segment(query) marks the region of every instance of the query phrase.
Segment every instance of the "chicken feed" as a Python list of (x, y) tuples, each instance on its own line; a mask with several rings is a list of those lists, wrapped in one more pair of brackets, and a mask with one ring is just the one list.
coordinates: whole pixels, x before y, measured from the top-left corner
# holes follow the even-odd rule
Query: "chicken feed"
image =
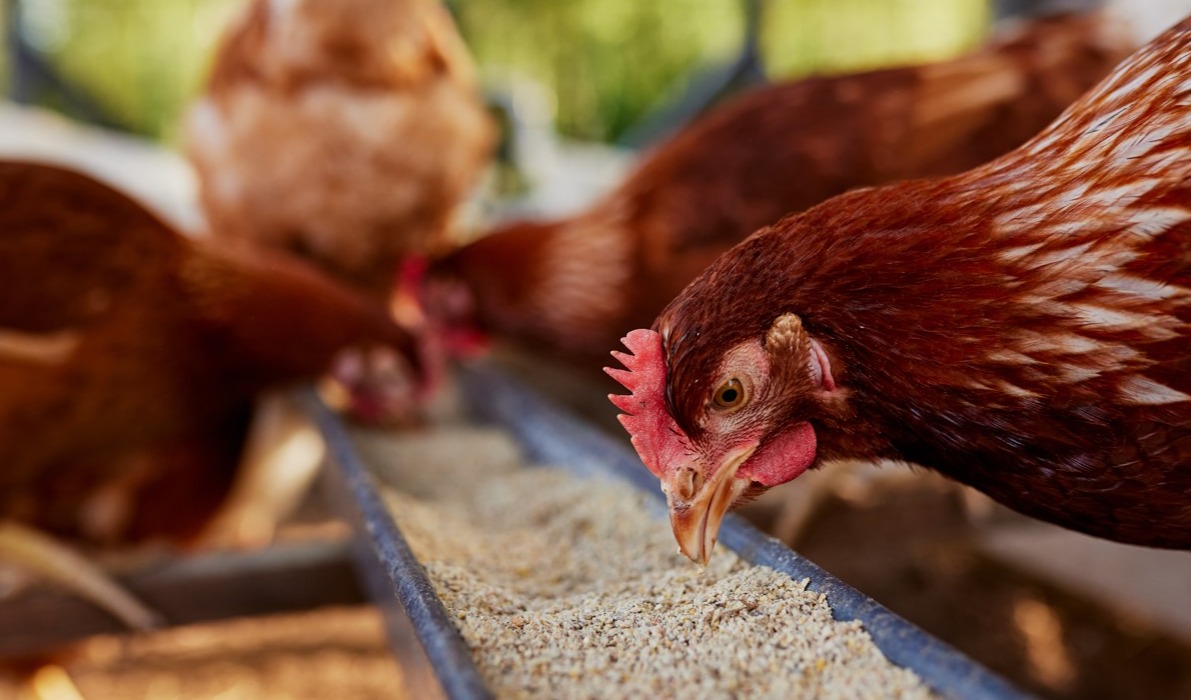
[(484, 680), (499, 698), (705, 697), (796, 698), (933, 698), (913, 672), (888, 663), (858, 622), (835, 622), (826, 599), (783, 574), (746, 563), (721, 546), (705, 571), (678, 555), (660, 506), (624, 484), (583, 480), (555, 468), (524, 468), (516, 444), (499, 430), (453, 427), (405, 437), (382, 433), (358, 433), (356, 445), (379, 478), (390, 510), (472, 651)]

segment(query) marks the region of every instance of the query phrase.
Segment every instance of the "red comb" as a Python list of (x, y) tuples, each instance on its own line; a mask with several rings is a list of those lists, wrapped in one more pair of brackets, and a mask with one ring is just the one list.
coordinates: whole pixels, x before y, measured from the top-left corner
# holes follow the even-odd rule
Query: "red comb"
[(609, 395), (610, 401), (625, 413), (618, 416), (620, 422), (631, 436), (633, 445), (647, 468), (659, 478), (672, 471), (695, 454), (688, 437), (677, 424), (667, 409), (664, 398), (666, 371), (659, 334), (653, 330), (639, 329), (629, 333), (622, 341), (633, 354), (612, 351), (611, 355), (628, 369), (603, 368), (607, 374), (631, 391), (631, 395)]
[(403, 258), (399, 264), (395, 277), (395, 286), (400, 289), (418, 289), (426, 278), (429, 270), (429, 259), (421, 255), (408, 255)]

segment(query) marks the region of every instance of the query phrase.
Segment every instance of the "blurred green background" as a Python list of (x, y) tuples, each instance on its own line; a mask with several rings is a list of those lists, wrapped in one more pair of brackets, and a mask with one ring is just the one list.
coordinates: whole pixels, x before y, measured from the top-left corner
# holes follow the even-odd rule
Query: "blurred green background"
[[(485, 76), (522, 75), (540, 82), (553, 97), (559, 131), (572, 137), (611, 141), (680, 91), (697, 70), (731, 60), (738, 52), (746, 28), (741, 0), (459, 0), (450, 4)], [(114, 121), (133, 132), (168, 141), (173, 140), (181, 111), (199, 86), (221, 28), (246, 0), (23, 0), (19, 19), (37, 51), (49, 56), (65, 78), (84, 87)], [(976, 45), (987, 28), (989, 13), (986, 0), (771, 0), (766, 3), (759, 47), (770, 78), (839, 71), (944, 58)]]

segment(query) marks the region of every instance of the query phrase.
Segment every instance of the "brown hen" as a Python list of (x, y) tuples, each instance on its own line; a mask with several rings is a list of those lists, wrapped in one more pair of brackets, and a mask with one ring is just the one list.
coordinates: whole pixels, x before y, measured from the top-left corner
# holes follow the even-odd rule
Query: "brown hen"
[(932, 468), (1028, 515), (1111, 540), (1169, 548), (1191, 548), (1191, 109), (1191, 18), (1142, 49), (1038, 136), (1001, 159), (957, 176), (853, 191), (759, 231), (719, 259), (664, 309), (651, 330), (634, 330), (625, 340), (634, 355), (617, 354), (630, 370), (608, 370), (634, 393), (613, 398), (645, 464), (662, 480), (679, 546), (693, 559), (707, 561), (725, 511), (828, 460), (892, 458)]
[(130, 199), (81, 174), (46, 165), (0, 162), (0, 339), (0, 520), (24, 524), (66, 539), (103, 546), (157, 539), (183, 541), (197, 534), (223, 501), (239, 460), (255, 396), (265, 388), (320, 375), (344, 348), (383, 346), (404, 354), (415, 369), (419, 364), (413, 340), (389, 319), (386, 309), (290, 257), (245, 249), (232, 249), (182, 237)]
[(434, 264), (424, 294), (429, 313), (444, 326), (449, 343), (476, 328), (549, 350), (592, 366), (628, 329), (649, 324), (660, 309), (715, 258), (759, 227), (854, 187), (959, 171), (1000, 155), (1034, 135), (1135, 47), (1102, 15), (1053, 17), (1028, 23), (977, 52), (949, 62), (790, 82), (757, 89), (709, 113), (651, 152), (621, 186), (582, 214), (558, 221), (512, 223)]
[(471, 61), (446, 9), (436, 0), (253, 0), (225, 37), (215, 59), (205, 95), (191, 111), (187, 123), (187, 153), (199, 172), (201, 200), (213, 234), (294, 251), (376, 296), (388, 295), (400, 258), (411, 253), (425, 254), (437, 244), (458, 205), (473, 187), (493, 145), (495, 132), (475, 85)]

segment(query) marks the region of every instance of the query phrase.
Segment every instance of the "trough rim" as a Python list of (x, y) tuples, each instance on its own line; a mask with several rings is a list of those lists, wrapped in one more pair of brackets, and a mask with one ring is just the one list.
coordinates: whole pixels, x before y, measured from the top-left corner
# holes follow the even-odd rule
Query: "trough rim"
[[(886, 658), (895, 665), (912, 670), (935, 694), (955, 700), (1014, 700), (1032, 697), (944, 642), (932, 636), (735, 515), (727, 515), (722, 524), (718, 542), (751, 564), (767, 566), (798, 581), (808, 580), (807, 589), (824, 594), (836, 620), (860, 622)], [(451, 700), (479, 700), (495, 697), (484, 684), (468, 648), (383, 503), (369, 473), (360, 460), (341, 421), (311, 391), (308, 402), (316, 422), (328, 443), (328, 451), (353, 499), (375, 553), (372, 563), (365, 557), (357, 560), (365, 577), (377, 577), (368, 567), (379, 566), (392, 584), (391, 595), (374, 596), (383, 609), (399, 604), (418, 638), (445, 696)], [(612, 476), (648, 494), (655, 504), (665, 505), (656, 481), (629, 446), (594, 427), (496, 368), (491, 361), (480, 361), (461, 368), (456, 375), (470, 411), (481, 422), (498, 425), (513, 434), (528, 460), (558, 466), (582, 477)]]

